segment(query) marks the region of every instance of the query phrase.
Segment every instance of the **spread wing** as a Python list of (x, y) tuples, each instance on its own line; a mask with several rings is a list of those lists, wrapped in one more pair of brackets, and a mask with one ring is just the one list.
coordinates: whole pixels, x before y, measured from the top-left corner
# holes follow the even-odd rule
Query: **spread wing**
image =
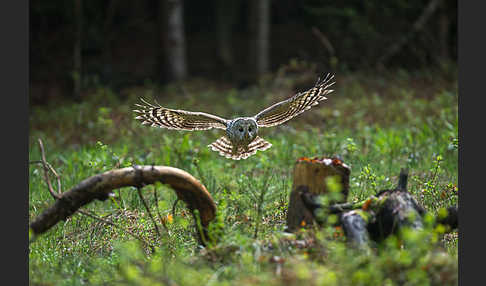
[(289, 120), (316, 105), (321, 101), (326, 99), (325, 95), (330, 93), (334, 90), (327, 89), (335, 83), (330, 81), (335, 77), (328, 74), (323, 80), (319, 79), (318, 80), (314, 87), (304, 92), (299, 93), (288, 99), (275, 104), (258, 113), (255, 118), (259, 127), (269, 127), (281, 124)]
[(227, 120), (214, 115), (201, 112), (193, 112), (181, 110), (176, 110), (165, 108), (159, 105), (153, 105), (142, 99), (140, 100), (145, 104), (134, 104), (141, 109), (133, 110), (138, 115), (134, 118), (141, 121), (145, 125), (149, 125), (153, 127), (158, 127), (179, 130), (207, 130), (213, 128), (226, 129)]

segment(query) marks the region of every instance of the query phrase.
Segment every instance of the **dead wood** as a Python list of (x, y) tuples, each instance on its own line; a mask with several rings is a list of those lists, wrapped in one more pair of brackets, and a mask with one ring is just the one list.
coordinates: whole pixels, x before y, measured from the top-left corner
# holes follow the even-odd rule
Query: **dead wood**
[[(153, 224), (155, 232), (157, 233), (158, 237), (161, 237), (161, 234), (157, 223), (156, 222), (144, 197), (143, 196), (140, 188), (137, 188), (137, 192), (139, 197), (147, 212)], [(158, 205), (157, 206), (158, 208)]]
[(367, 230), (368, 222), (368, 217), (359, 210), (352, 210), (341, 214), (339, 220), (342, 227), (345, 235), (349, 243), (356, 245), (354, 246), (362, 247), (368, 245), (369, 239), (369, 234)]
[(390, 235), (398, 233), (398, 231), (404, 227), (408, 227), (414, 229), (423, 229), (423, 222), (422, 218), (425, 213), (425, 210), (418, 203), (412, 195), (406, 191), (402, 190), (388, 190), (387, 192), (382, 192), (380, 196), (374, 199), (373, 205), (370, 208), (375, 215), (368, 225), (368, 231), (372, 239), (376, 241), (381, 241)]
[[(33, 161), (29, 163), (38, 163), (42, 164), (44, 172), (44, 178), (46, 183), (48, 187), (48, 191), (55, 200), (58, 200), (60, 195), (62, 194), (62, 190), (60, 177), (51, 164), (48, 163), (45, 156), (45, 152), (42, 140), (38, 139), (40, 151), (41, 151), (41, 159), (43, 160), (37, 161)], [(123, 230), (133, 237), (140, 241), (145, 245), (151, 248), (152, 252), (156, 251), (154, 246), (145, 240), (141, 237), (129, 230), (123, 228), (118, 225), (104, 219), (90, 212), (79, 209), (78, 212), (93, 219), (97, 220), (101, 222)], [(57, 194), (54, 190), (50, 181), (48, 171), (51, 171), (55, 176), (57, 180), (58, 184), (58, 189)], [(29, 241), (31, 242), (36, 239), (34, 234), (34, 238)]]
[[(383, 190), (361, 202), (340, 203), (324, 205), (317, 200), (318, 194), (312, 193), (305, 182), (300, 182), (303, 178), (312, 184), (320, 181), (315, 178), (311, 179), (301, 175), (299, 180), (300, 184), (291, 193), (289, 205), (289, 216), (293, 215), (293, 219), (288, 217), (288, 231), (296, 230), (308, 224), (308, 221), (314, 221), (321, 225), (325, 223), (325, 216), (337, 213), (339, 220), (334, 226), (341, 225), (349, 243), (365, 248), (370, 240), (378, 242), (393, 234), (397, 234), (402, 228), (423, 229), (423, 217), (426, 211), (407, 190), (408, 170), (402, 169), (399, 177), (399, 181), (396, 188)], [(436, 222), (445, 225), (448, 231), (458, 228), (458, 214), (457, 207), (449, 207), (445, 216), (437, 218)], [(303, 218), (304, 223), (297, 225), (290, 225), (291, 223), (296, 224), (296, 218), (299, 220)], [(294, 176), (302, 173), (294, 172)], [(293, 205), (293, 212), (290, 211)], [(315, 174), (319, 174), (316, 169)]]
[[(44, 233), (60, 221), (64, 220), (76, 212), (81, 207), (91, 202), (96, 199), (103, 201), (107, 199), (114, 189), (131, 186), (139, 188), (157, 182), (169, 185), (176, 192), (178, 199), (183, 200), (191, 212), (198, 210), (203, 231), (203, 235), (206, 235), (206, 229), (215, 216), (216, 206), (210, 194), (202, 184), (190, 174), (182, 170), (175, 168), (163, 166), (135, 166), (113, 170), (87, 178), (68, 191), (61, 194), (56, 194), (57, 199), (55, 203), (30, 223), (30, 228), (35, 236)], [(205, 241), (208, 237), (199, 237), (201, 242)], [(200, 235), (201, 232), (196, 232)]]
[[(341, 202), (346, 201), (349, 190), (349, 180), (350, 168), (337, 158), (325, 158), (317, 159), (301, 158), (297, 160), (294, 169), (292, 193), (291, 191), (287, 219), (287, 230), (291, 232), (296, 230), (304, 226), (308, 226), (313, 224), (316, 217), (313, 213), (314, 209), (306, 207), (305, 199), (308, 203), (314, 200), (316, 196), (329, 194), (327, 179), (333, 176), (338, 176), (340, 180), (342, 198)], [(338, 203), (336, 200), (332, 203)]]

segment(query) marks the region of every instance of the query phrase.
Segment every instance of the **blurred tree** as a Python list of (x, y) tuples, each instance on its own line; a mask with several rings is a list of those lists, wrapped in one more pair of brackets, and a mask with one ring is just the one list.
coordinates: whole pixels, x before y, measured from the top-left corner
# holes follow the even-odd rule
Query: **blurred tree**
[(105, 80), (111, 81), (113, 73), (112, 60), (113, 59), (112, 52), (112, 47), (113, 35), (112, 30), (113, 22), (119, 0), (109, 0), (109, 2), (106, 9), (104, 22), (103, 25), (103, 36), (104, 34), (103, 41), (104, 39), (103, 46), (103, 68), (102, 73)]
[(269, 58), (270, 38), (269, 40), (270, 32), (270, 0), (249, 0), (249, 32), (250, 40), (249, 42), (250, 46), (249, 50), (250, 58), (250, 63), (254, 68), (255, 76), (260, 77), (265, 73), (269, 71), (270, 62)]
[(183, 12), (184, 2), (183, 0), (159, 0), (158, 19), (158, 29), (160, 49), (164, 54), (159, 55), (159, 70), (161, 73), (163, 81), (168, 80), (184, 80), (187, 76), (186, 49), (185, 43), (184, 22)]
[(421, 32), (428, 20), (430, 18), (440, 5), (442, 0), (430, 0), (426, 7), (422, 11), (419, 18), (415, 21), (411, 28), (399, 39), (392, 44), (383, 54), (377, 61), (377, 65), (380, 66), (384, 64), (389, 59), (400, 51), (409, 41), (415, 33)]
[[(199, 1), (195, 0), (89, 1), (75, 0), (71, 1), (51, 0), (47, 1), (32, 1), (30, 7), (30, 74), (31, 84), (40, 99), (67, 93), (78, 98), (84, 88), (101, 83), (119, 87), (143, 82), (148, 78), (156, 82), (166, 82), (186, 78), (191, 70), (192, 75), (247, 83), (293, 59), (316, 63), (322, 71), (332, 67), (343, 71), (373, 69), (380, 60), (387, 68), (415, 69), (441, 67), (450, 60), (453, 65), (457, 59), (457, 0), (397, 0), (391, 1), (369, 0), (365, 1), (349, 0), (336, 1), (330, 0), (259, 0), (215, 0)], [(158, 66), (154, 74), (154, 62)]]
[(74, 0), (75, 29), (74, 34), (75, 34), (74, 49), (73, 53), (74, 63), (73, 82), (74, 80), (74, 95), (75, 99), (79, 100), (81, 96), (82, 82), (82, 25), (83, 21), (82, 0)]
[(224, 69), (228, 69), (232, 66), (234, 62), (231, 43), (233, 27), (235, 23), (236, 19), (236, 15), (239, 9), (240, 5), (240, 1), (238, 0), (229, 1), (225, 0), (215, 0), (216, 19), (217, 41), (218, 49), (217, 57), (219, 61), (222, 65)]
[(450, 58), (449, 40), (450, 38), (450, 21), (447, 6), (448, 2), (443, 2), (440, 8), (439, 15), (439, 33), (440, 52), (440, 56), (441, 60), (449, 60)]

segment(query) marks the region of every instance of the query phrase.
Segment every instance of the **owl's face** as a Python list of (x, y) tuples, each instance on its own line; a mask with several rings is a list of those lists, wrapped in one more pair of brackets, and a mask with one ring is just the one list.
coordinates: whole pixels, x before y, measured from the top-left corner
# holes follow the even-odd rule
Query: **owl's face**
[(256, 121), (252, 118), (239, 118), (234, 120), (234, 122), (229, 126), (228, 135), (231, 141), (236, 142), (246, 143), (247, 144), (255, 139), (258, 131), (258, 127)]

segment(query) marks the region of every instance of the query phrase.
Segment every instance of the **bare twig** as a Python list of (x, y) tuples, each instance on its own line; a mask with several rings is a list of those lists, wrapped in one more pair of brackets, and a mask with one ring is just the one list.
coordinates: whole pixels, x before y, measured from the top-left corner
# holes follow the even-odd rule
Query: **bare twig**
[[(52, 186), (51, 182), (48, 175), (48, 171), (49, 169), (48, 164), (46, 160), (44, 148), (43, 144), (41, 139), (39, 138), (38, 140), (41, 153), (42, 162), (44, 173), (44, 177), (48, 187), (48, 190), (52, 197), (57, 200), (60, 198), (60, 195), (55, 193)], [(59, 187), (59, 192), (60, 190), (60, 186)], [(56, 175), (58, 174), (54, 172)], [(59, 183), (60, 184), (60, 181), (58, 181)]]
[(141, 237), (127, 229), (125, 229), (112, 222), (109, 221), (101, 218), (96, 215), (89, 212), (87, 212), (83, 210), (78, 210), (78, 212), (82, 214), (91, 218), (99, 221), (117, 228), (128, 233), (128, 234), (137, 239), (143, 243), (147, 246), (151, 248), (152, 252), (155, 252), (155, 247)]
[[(41, 163), (43, 166), (45, 180), (48, 186), (49, 193), (52, 195), (55, 200), (59, 200), (61, 198), (62, 192), (60, 177), (51, 164), (49, 164), (46, 160), (44, 147), (41, 139), (39, 137), (38, 141), (41, 152), (41, 156), (42, 160), (40, 161), (33, 161), (29, 163)], [(99, 221), (113, 226), (122, 230), (126, 232), (130, 235), (139, 240), (147, 246), (151, 247), (153, 253), (155, 249), (154, 246), (149, 243), (139, 236), (133, 233), (129, 230), (121, 227), (107, 220), (101, 218), (89, 212), (80, 209), (78, 212), (84, 215), (92, 218)], [(57, 195), (54, 191), (48, 175), (48, 169), (54, 174), (57, 179), (58, 185), (58, 191)]]
[[(101, 200), (106, 200), (112, 193), (113, 189), (129, 186), (139, 187), (146, 184), (153, 184), (158, 181), (169, 185), (176, 193), (179, 199), (183, 200), (191, 212), (198, 211), (201, 216), (201, 221), (203, 228), (203, 235), (207, 235), (206, 231), (210, 221), (215, 217), (216, 206), (211, 196), (204, 186), (192, 176), (188, 173), (180, 169), (164, 166), (138, 166), (138, 168), (127, 168), (117, 169), (93, 176), (84, 180), (66, 192), (62, 192), (59, 176), (52, 166), (45, 160), (44, 146), (39, 138), (39, 143), (42, 156), (42, 161), (32, 161), (31, 164), (36, 164), (41, 163), (44, 171), (44, 175), (49, 192), (56, 202), (36, 218), (30, 224), (30, 230), (33, 235), (29, 243), (33, 242), (36, 236), (45, 232), (60, 221), (64, 220), (78, 211), (83, 214), (104, 222), (106, 221), (80, 209), (80, 208), (96, 199)], [(48, 175), (49, 170), (57, 177), (59, 194), (54, 191)], [(204, 244), (204, 238), (198, 233), (200, 242)], [(129, 234), (138, 239), (140, 239), (129, 231), (125, 230)], [(149, 211), (152, 220), (155, 221), (153, 217)], [(112, 226), (119, 227), (110, 222)], [(150, 245), (147, 242), (143, 241), (146, 245)], [(148, 207), (145, 202), (146, 209)]]
[(30, 161), (29, 164), (40, 164), (44, 165), (44, 163), (55, 176), (57, 180), (58, 186), (58, 194), (61, 194), (62, 192), (60, 177), (50, 163), (46, 161), (47, 162), (44, 162), (40, 160), (35, 160), (37, 161)]
[(149, 207), (144, 198), (141, 192), (141, 189), (137, 187), (137, 191), (140, 198), (145, 208), (149, 215), (150, 219), (151, 219), (154, 226), (156, 232), (159, 238), (161, 238), (162, 237), (157, 224), (151, 212)]
[[(92, 229), (98, 227), (95, 225), (93, 226), (92, 226), (88, 229), (76, 229), (70, 233), (69, 234), (65, 234), (63, 238), (66, 239), (74, 237), (76, 235), (80, 234), (84, 232), (88, 232), (94, 230)], [(103, 219), (107, 219), (111, 216), (114, 215), (114, 212), (113, 212), (103, 216), (98, 216)], [(78, 225), (76, 225), (76, 228), (78, 228)], [(79, 221), (78, 222), (79, 224)]]
[(157, 215), (160, 221), (162, 221), (162, 217), (159, 210), (158, 197), (156, 188), (155, 187), (153, 188), (155, 203), (156, 205)]
[(58, 186), (58, 194), (60, 195), (62, 192), (61, 182), (60, 177), (55, 170), (52, 165), (48, 162), (46, 162), (46, 164), (52, 173), (53, 173), (57, 180)]

